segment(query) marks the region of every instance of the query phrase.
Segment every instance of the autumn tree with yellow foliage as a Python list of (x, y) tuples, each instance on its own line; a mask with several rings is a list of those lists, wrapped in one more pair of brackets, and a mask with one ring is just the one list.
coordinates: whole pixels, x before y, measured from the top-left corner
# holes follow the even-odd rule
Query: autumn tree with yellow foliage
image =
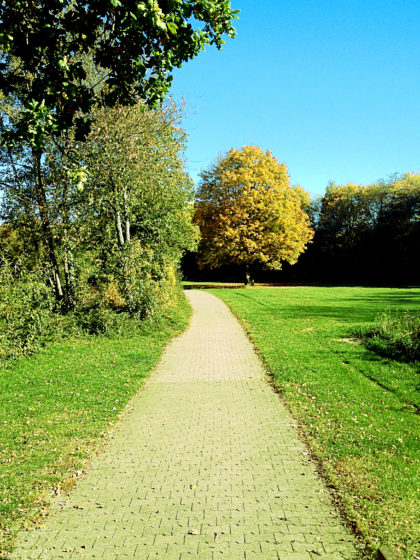
[(225, 264), (233, 264), (245, 268), (246, 282), (250, 282), (250, 267), (256, 263), (270, 269), (279, 270), (284, 262), (295, 263), (313, 237), (313, 233), (308, 216), (303, 208), (302, 195), (297, 190), (290, 187), (287, 166), (279, 163), (269, 150), (265, 153), (257, 146), (245, 146), (240, 150), (232, 149), (207, 170), (201, 173), (201, 180), (197, 195), (195, 221), (200, 227), (202, 238), (199, 249), (199, 265), (215, 268)]

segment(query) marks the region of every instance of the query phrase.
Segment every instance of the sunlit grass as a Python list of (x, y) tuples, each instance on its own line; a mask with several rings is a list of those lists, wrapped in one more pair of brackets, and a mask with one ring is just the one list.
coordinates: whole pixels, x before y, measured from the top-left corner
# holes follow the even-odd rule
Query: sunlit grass
[(420, 554), (417, 549), (419, 442), (420, 424), (419, 419), (418, 362), (406, 363), (383, 357), (365, 348), (354, 336), (355, 330), (372, 328), (376, 316), (383, 310), (414, 310), (420, 306), (420, 289), (334, 288), (302, 288), (249, 288), (245, 290), (218, 290), (213, 293), (223, 299), (242, 320), (273, 375), (274, 381), (294, 415), (301, 423), (302, 431), (321, 463), (326, 477), (335, 487), (339, 502), (372, 550), (384, 543), (400, 548), (410, 558)]
[(127, 403), (142, 385), (146, 376), (157, 363), (164, 345), (187, 326), (190, 313), (190, 306), (185, 301), (157, 321), (144, 322), (142, 326), (115, 337), (95, 336), (85, 337), (52, 344), (33, 356), (21, 359), (0, 370), (0, 425), (0, 514), (3, 557), (12, 546), (14, 535), (24, 521), (30, 524), (35, 522), (54, 493), (60, 493), (71, 487), (87, 460), (112, 429)]

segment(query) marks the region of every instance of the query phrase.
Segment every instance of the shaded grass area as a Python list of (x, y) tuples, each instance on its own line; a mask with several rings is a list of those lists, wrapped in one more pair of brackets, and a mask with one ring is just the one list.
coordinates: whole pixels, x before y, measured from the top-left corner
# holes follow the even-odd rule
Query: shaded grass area
[(409, 558), (420, 555), (417, 547), (419, 446), (420, 422), (417, 412), (419, 404), (419, 362), (404, 363), (379, 356), (351, 338), (354, 331), (372, 323), (379, 312), (391, 309), (418, 309), (420, 304), (420, 289), (344, 288), (302, 288), (250, 288), (246, 290), (219, 290), (212, 292), (225, 301), (242, 321), (273, 375), (273, 379), (294, 415), (300, 421), (302, 431), (321, 463), (324, 474), (336, 489), (336, 496), (348, 517), (368, 544), (366, 555), (383, 543), (398, 548)]
[(16, 532), (24, 522), (30, 526), (36, 523), (47, 513), (46, 507), (53, 494), (59, 494), (71, 488), (87, 461), (112, 429), (128, 402), (143, 384), (146, 376), (158, 362), (163, 348), (168, 341), (186, 328), (191, 310), (185, 298), (177, 307), (158, 319), (147, 321), (122, 335), (113, 337), (97, 336), (84, 337), (50, 345), (35, 355), (8, 364), (0, 370), (0, 392), (1, 396), (0, 415), (0, 503), (1, 557), (7, 557), (7, 551), (11, 550)]
[(376, 352), (381, 355), (404, 361), (420, 361), (420, 315), (416, 315), (415, 311), (407, 311), (403, 312), (381, 312), (376, 319), (374, 326), (364, 330), (360, 329), (356, 334), (361, 338), (368, 349)]

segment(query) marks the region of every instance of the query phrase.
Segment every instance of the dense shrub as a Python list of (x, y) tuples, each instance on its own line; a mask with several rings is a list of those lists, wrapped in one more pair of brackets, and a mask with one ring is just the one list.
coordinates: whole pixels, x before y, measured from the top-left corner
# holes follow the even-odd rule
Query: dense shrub
[(385, 312), (378, 314), (374, 327), (358, 333), (367, 348), (376, 352), (381, 355), (404, 361), (412, 361), (420, 359), (420, 316), (408, 311), (393, 313)]
[(128, 322), (139, 321), (158, 315), (163, 311), (173, 307), (179, 302), (182, 292), (176, 267), (176, 263), (149, 247), (143, 248), (138, 241), (134, 241), (126, 247), (121, 259), (121, 251), (117, 249), (108, 253), (105, 261), (96, 261), (93, 257), (88, 263), (84, 263), (75, 283), (76, 295), (76, 307), (74, 313), (77, 323), (82, 330), (90, 334), (122, 333)]
[(17, 358), (34, 352), (46, 342), (60, 336), (76, 336), (82, 334), (106, 334), (110, 336), (124, 332), (147, 318), (159, 316), (161, 312), (176, 305), (179, 301), (182, 292), (174, 266), (170, 263), (160, 262), (147, 265), (147, 260), (140, 260), (137, 268), (129, 271), (130, 275), (127, 279), (130, 283), (128, 292), (134, 296), (130, 306), (124, 291), (123, 275), (116, 277), (111, 274), (95, 274), (92, 268), (87, 270), (92, 274), (88, 277), (82, 275), (76, 286), (78, 298), (78, 303), (74, 311), (65, 314), (57, 304), (53, 290), (40, 271), (31, 272), (13, 269), (5, 262), (0, 268), (0, 360)]
[[(121, 332), (128, 324), (154, 316), (179, 301), (179, 288), (176, 273), (183, 251), (196, 248), (198, 229), (192, 222), (194, 189), (192, 181), (185, 172), (182, 154), (185, 148), (186, 135), (180, 127), (180, 112), (171, 104), (151, 112), (140, 103), (134, 106), (95, 109), (91, 132), (82, 144), (69, 135), (45, 146), (45, 154), (34, 154), (30, 146), (23, 145), (13, 156), (0, 148), (5, 187), (0, 194), (0, 258), (12, 263), (1, 291), (2, 356), (13, 356), (31, 352), (51, 332), (56, 321), (72, 332), (104, 333)], [(26, 273), (16, 273), (16, 264)]]
[(13, 271), (6, 263), (0, 269), (0, 359), (9, 358), (15, 358), (34, 351), (60, 327), (60, 316), (54, 312), (54, 298), (52, 290), (47, 286), (45, 280), (39, 272), (21, 272)]

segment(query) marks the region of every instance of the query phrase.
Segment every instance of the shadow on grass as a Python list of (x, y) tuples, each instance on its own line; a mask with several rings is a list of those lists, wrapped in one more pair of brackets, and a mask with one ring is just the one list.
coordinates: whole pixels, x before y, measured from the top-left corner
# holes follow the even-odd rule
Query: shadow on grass
[[(267, 313), (275, 311), (277, 316), (286, 319), (294, 319), (315, 317), (319, 318), (323, 317), (337, 319), (344, 323), (357, 321), (362, 322), (372, 322), (379, 312), (389, 310), (413, 309), (420, 307), (420, 295), (407, 290), (394, 293), (388, 290), (382, 294), (370, 295), (366, 293), (366, 297), (354, 296), (334, 298), (325, 299), (320, 291), (320, 304), (314, 304), (312, 299), (309, 305), (295, 304), (285, 304), (265, 297), (263, 302), (257, 291), (251, 290), (237, 292), (237, 295), (267, 309)], [(306, 295), (302, 291), (302, 296)]]

